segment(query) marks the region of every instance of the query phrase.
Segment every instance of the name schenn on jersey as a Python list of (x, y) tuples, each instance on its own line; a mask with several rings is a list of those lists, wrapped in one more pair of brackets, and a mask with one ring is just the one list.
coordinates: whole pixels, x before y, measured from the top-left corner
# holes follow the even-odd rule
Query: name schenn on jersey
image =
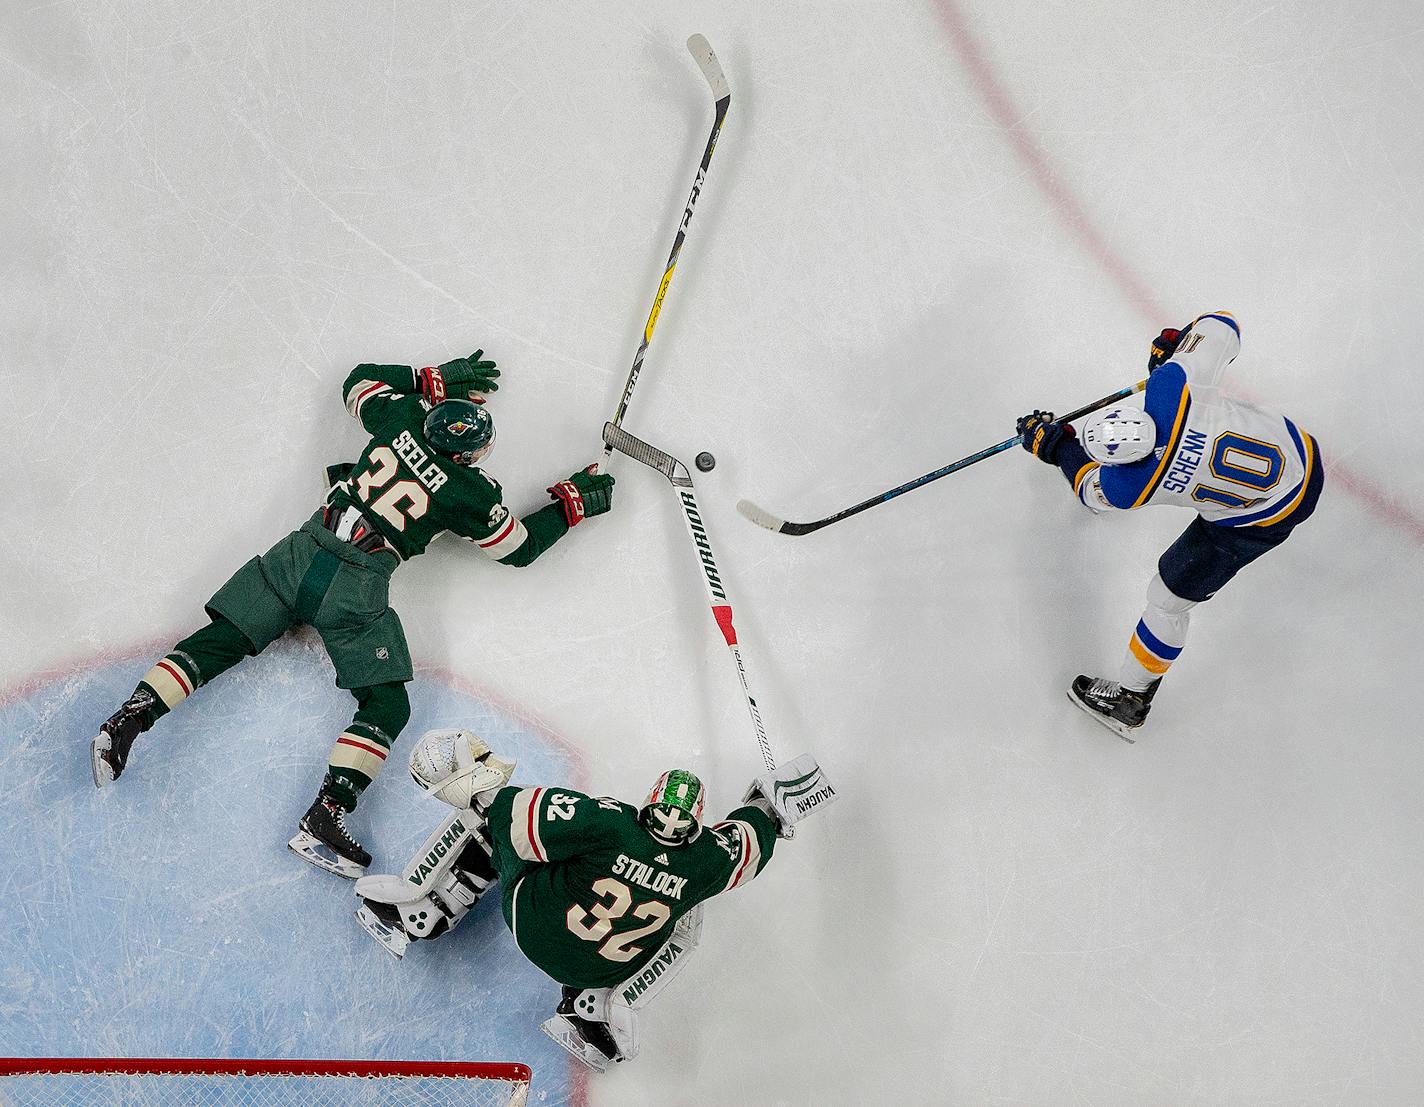
[(1182, 443), (1162, 484), (1164, 490), (1172, 492), (1185, 493), (1196, 473), (1206, 449), (1206, 436), (1203, 432), (1188, 428), (1184, 434)]
[(612, 868), (613, 875), (619, 876), (652, 892), (680, 900), (688, 878), (673, 875), (620, 853), (614, 862)]

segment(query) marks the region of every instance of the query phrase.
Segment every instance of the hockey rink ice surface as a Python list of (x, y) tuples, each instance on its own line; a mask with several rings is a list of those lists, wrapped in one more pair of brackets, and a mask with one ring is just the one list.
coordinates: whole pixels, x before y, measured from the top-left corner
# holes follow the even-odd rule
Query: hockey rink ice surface
[[(23, 0), (0, 9), (0, 354), (8, 440), (0, 564), (0, 1053), (524, 1060), (540, 1105), (1409, 1105), (1424, 1101), (1424, 761), (1419, 711), (1424, 574), (1420, 307), (1424, 291), (1424, 9), (1412, 0), (1324, 3), (992, 2), (396, 4)], [(90, 782), (86, 743), (158, 653), (199, 623), (203, 602), (238, 565), (300, 523), (320, 501), (322, 468), (363, 446), (338, 389), (358, 361), (433, 364), (483, 347), (502, 369), (492, 472), (517, 510), (543, 504), (547, 485), (594, 460), (640, 335), (712, 116), (709, 92), (682, 44), (696, 30), (718, 50), (734, 100), (625, 426), (686, 460), (710, 450), (717, 468), (694, 477), (776, 753), (814, 752), (840, 791), (750, 886), (709, 904), (702, 948), (643, 1021), (642, 1056), (585, 1086), (537, 1029), (558, 989), (519, 958), (491, 900), (448, 939), (394, 962), (351, 921), (352, 892), (284, 850), (350, 708), (314, 638), (301, 634), (211, 684), (139, 742), (125, 779), (101, 796)], [(733, 807), (760, 764), (729, 656), (715, 630), (675, 501), (659, 475), (617, 458), (615, 507), (518, 572), (448, 538), (395, 575), (392, 596), (416, 657), (415, 718), (352, 823), (383, 870), (398, 868), (443, 810), (414, 791), (403, 759), (426, 726), (469, 725), (520, 761), (516, 782), (568, 784), (638, 802), (661, 770), (681, 764), (703, 775), (714, 815)], [(1316, 516), (1197, 612), (1138, 744), (1124, 744), (1065, 701), (1075, 673), (1114, 675), (1158, 555), (1189, 519), (1166, 509), (1093, 519), (1054, 473), (1017, 449), (820, 533), (794, 539), (753, 528), (732, 507), (744, 495), (791, 519), (814, 519), (1007, 437), (1023, 411), (1071, 408), (1139, 379), (1151, 336), (1216, 308), (1236, 312), (1244, 339), (1228, 387), (1289, 415), (1321, 441), (1329, 479)]]

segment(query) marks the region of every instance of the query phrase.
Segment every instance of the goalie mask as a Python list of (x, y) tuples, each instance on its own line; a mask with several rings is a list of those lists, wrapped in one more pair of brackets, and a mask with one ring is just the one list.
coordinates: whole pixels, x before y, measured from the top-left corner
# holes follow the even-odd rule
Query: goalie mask
[(473, 467), (491, 452), (495, 438), (495, 428), (490, 414), (481, 406), (465, 399), (449, 399), (436, 404), (426, 416), (423, 426), (424, 437), (436, 451), (463, 466)]
[(653, 787), (640, 813), (640, 823), (658, 841), (670, 846), (677, 846), (693, 840), (700, 831), (704, 804), (704, 790), (700, 779), (689, 770), (674, 769), (663, 773)]
[(1155, 446), (1156, 428), (1151, 416), (1139, 408), (1127, 407), (1113, 407), (1091, 414), (1082, 426), (1079, 439), (1089, 456), (1102, 465), (1122, 465), (1141, 460), (1152, 453)]

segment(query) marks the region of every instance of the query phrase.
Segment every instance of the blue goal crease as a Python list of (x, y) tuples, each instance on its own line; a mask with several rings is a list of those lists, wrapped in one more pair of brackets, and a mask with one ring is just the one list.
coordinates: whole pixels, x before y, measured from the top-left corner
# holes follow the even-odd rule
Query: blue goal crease
[[(500, 917), (497, 897), (487, 897), (453, 934), (396, 962), (355, 924), (352, 884), (307, 866), (284, 848), (319, 785), (328, 751), (354, 706), (315, 651), (284, 643), (197, 693), (138, 741), (123, 780), (101, 793), (92, 785), (88, 741), (147, 668), (147, 662), (122, 662), (55, 679), (0, 707), (0, 733), (8, 737), (0, 771), (0, 873), (0, 1053), (21, 1056), (210, 1056), (521, 1061), (532, 1066), (542, 1104), (574, 1102), (566, 1056), (537, 1029), (557, 1003), (558, 987), (519, 954)], [(517, 758), (516, 782), (574, 782), (578, 769), (568, 751), (511, 712), (437, 678), (418, 675), (410, 688), (414, 714), (384, 774), (371, 787), (350, 824), (375, 857), (371, 871), (398, 871), (448, 809), (419, 791), (404, 772), (405, 756), (423, 730), (441, 726), (468, 726), (503, 756)]]

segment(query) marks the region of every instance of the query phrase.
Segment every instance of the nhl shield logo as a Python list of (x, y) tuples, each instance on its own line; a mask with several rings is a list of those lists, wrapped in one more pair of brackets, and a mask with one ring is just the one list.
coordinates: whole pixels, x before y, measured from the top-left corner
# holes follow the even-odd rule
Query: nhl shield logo
[(375, 651), (375, 657), (379, 660), (383, 661), (389, 659), (389, 650), (383, 646), (377, 648)]

